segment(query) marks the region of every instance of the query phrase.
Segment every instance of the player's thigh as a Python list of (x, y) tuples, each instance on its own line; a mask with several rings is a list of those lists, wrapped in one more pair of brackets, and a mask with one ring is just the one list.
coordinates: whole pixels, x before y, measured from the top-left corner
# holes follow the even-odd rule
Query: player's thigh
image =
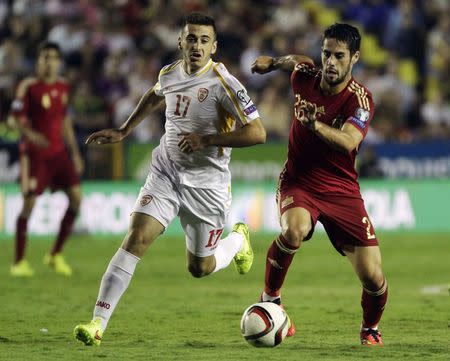
[(181, 191), (181, 195), (180, 222), (184, 231), (186, 239), (186, 247), (189, 253), (197, 257), (202, 258), (212, 256), (216, 249), (224, 228), (231, 202), (231, 195), (227, 186), (220, 190), (194, 188), (184, 187)]
[(141, 189), (134, 206), (132, 212), (145, 214), (154, 218), (166, 228), (178, 214), (180, 206), (179, 193), (174, 183), (168, 176), (161, 174), (150, 173), (147, 178), (145, 185)]
[(127, 234), (124, 239), (121, 247), (125, 250), (139, 257), (142, 257), (147, 249), (153, 242), (164, 230), (164, 226), (155, 218), (149, 215), (136, 212), (132, 214)]
[(38, 195), (42, 194), (44, 190), (48, 187), (49, 183), (49, 175), (50, 173), (44, 159), (37, 154), (33, 153), (22, 153), (20, 156), (20, 177), (21, 191), (24, 196), (31, 194)]
[(350, 252), (356, 247), (363, 247), (378, 246), (378, 241), (373, 226), (365, 209), (363, 200), (359, 197), (335, 196), (329, 196), (319, 202), (319, 206), (321, 210), (321, 221), (331, 242), (338, 252), (345, 256), (344, 251)]
[(280, 217), (280, 224), (282, 231), (282, 233), (287, 242), (294, 247), (299, 247), (302, 241), (310, 239), (314, 231), (314, 227), (320, 214), (315, 204), (315, 200), (310, 193), (307, 192), (295, 185), (290, 184), (282, 180), (277, 198)]
[(71, 157), (66, 149), (62, 150), (64, 151), (59, 152), (52, 157), (47, 160), (47, 165), (48, 169), (52, 169), (48, 173), (50, 180), (50, 186), (52, 190), (63, 189), (67, 195), (67, 190), (76, 186), (80, 185), (80, 179), (76, 171), (75, 166)]
[(352, 265), (358, 277), (364, 286), (365, 287), (371, 290), (376, 290), (380, 288), (384, 280), (381, 263), (381, 253), (378, 246), (369, 246), (365, 247), (355, 247), (351, 250), (344, 250), (345, 254)]
[(177, 190), (171, 180), (166, 175), (150, 173), (145, 184), (141, 189), (133, 209), (129, 229), (123, 243), (123, 248), (139, 257), (141, 257), (150, 245), (168, 226), (178, 213), (179, 209), (179, 202)]
[(298, 248), (301, 244), (301, 242), (305, 241), (311, 238), (314, 229), (313, 224), (311, 213), (307, 209), (300, 207), (294, 207), (296, 208), (291, 208), (282, 213), (280, 221), (281, 228), (281, 232), (285, 240), (292, 246)]

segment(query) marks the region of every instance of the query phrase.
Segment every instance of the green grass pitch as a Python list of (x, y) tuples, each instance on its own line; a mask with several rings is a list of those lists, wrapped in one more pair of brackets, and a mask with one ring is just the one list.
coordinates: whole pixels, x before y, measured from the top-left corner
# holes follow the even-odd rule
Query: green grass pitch
[(13, 279), (8, 274), (13, 248), (11, 241), (0, 242), (0, 333), (0, 360), (214, 360), (278, 360), (450, 360), (450, 299), (448, 289), (432, 289), (430, 294), (421, 292), (423, 287), (450, 283), (450, 235), (380, 234), (384, 266), (390, 288), (390, 296), (381, 327), (385, 344), (384, 348), (364, 348), (359, 345), (358, 333), (361, 319), (359, 284), (347, 260), (336, 253), (324, 236), (316, 236), (302, 247), (290, 269), (283, 293), (285, 306), (297, 325), (297, 335), (273, 349), (256, 349), (247, 344), (240, 335), (239, 322), (243, 310), (258, 299), (263, 284), (265, 252), (273, 237), (254, 235), (255, 261), (253, 269), (245, 276), (238, 275), (232, 267), (204, 279), (194, 279), (187, 273), (183, 238), (163, 237), (156, 241), (139, 264), (131, 284), (114, 313), (100, 347), (86, 347), (73, 339), (72, 330), (77, 323), (90, 320), (101, 277), (110, 258), (120, 244), (121, 239), (99, 240), (81, 236), (73, 236), (66, 248), (66, 256), (76, 272), (72, 278), (64, 278), (54, 274), (40, 262), (49, 245), (49, 241), (37, 240), (29, 242), (28, 251), (29, 259), (36, 270), (36, 277), (29, 279)]

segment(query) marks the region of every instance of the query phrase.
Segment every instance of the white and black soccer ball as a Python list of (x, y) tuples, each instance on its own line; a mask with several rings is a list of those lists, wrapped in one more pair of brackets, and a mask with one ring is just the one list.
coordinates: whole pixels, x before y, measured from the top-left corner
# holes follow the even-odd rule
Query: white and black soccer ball
[(261, 302), (250, 305), (244, 312), (241, 321), (241, 333), (245, 340), (250, 344), (256, 347), (274, 347), (280, 344), (284, 339), (288, 331), (289, 323), (287, 314), (281, 307), (274, 303), (268, 302)]

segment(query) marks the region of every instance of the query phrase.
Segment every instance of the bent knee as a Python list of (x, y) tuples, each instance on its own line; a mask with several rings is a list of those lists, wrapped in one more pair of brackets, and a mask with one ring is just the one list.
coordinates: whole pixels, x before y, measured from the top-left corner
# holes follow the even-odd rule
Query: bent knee
[(365, 274), (361, 275), (360, 279), (362, 284), (364, 288), (370, 291), (377, 291), (381, 288), (382, 288), (385, 281), (384, 275), (383, 274), (380, 269), (380, 271), (376, 271), (368, 274)]
[(188, 269), (192, 276), (196, 278), (201, 278), (211, 273), (211, 272), (207, 264), (205, 263), (191, 263), (188, 265)]
[(298, 248), (301, 244), (301, 242), (306, 239), (311, 229), (309, 226), (290, 226), (282, 231), (282, 234), (288, 243), (290, 245)]

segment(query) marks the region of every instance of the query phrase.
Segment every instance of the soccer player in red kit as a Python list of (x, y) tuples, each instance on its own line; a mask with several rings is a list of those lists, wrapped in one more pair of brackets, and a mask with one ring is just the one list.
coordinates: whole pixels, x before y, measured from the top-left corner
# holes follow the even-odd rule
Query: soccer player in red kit
[[(292, 259), (303, 241), (310, 239), (317, 221), (322, 223), (333, 245), (340, 254), (347, 256), (362, 284), (362, 299), (363, 319), (359, 336), (363, 345), (383, 345), (378, 327), (387, 299), (387, 283), (381, 268), (381, 258), (377, 238), (361, 197), (355, 166), (355, 158), (361, 143), (366, 135), (374, 112), (374, 108), (371, 93), (352, 77), (352, 68), (358, 60), (361, 37), (356, 27), (345, 24), (334, 24), (326, 29), (323, 36), (321, 57), (322, 67), (316, 67), (310, 58), (297, 55), (279, 57), (259, 56), (252, 66), (252, 71), (263, 74), (277, 69), (292, 71), (291, 84), (295, 98), (293, 120), (290, 132), (287, 163), (280, 176), (277, 197), (282, 232), (269, 247), (266, 260), (265, 287), (260, 299), (281, 304), (281, 288)], [(288, 335), (292, 336), (295, 332), (295, 326), (291, 323)]]
[[(61, 52), (58, 44), (47, 42), (39, 46), (36, 68), (36, 76), (24, 79), (18, 86), (8, 123), (19, 130), (22, 136), (20, 144), (20, 179), (23, 198), (23, 205), (16, 223), (15, 259), (10, 271), (12, 276), (23, 277), (32, 276), (34, 271), (24, 257), (27, 234), (27, 224), (37, 198), (47, 187), (52, 190), (61, 189), (67, 194), (69, 201), (68, 207), (62, 219), (58, 235), (51, 251), (44, 258), (44, 262), (60, 274), (68, 276), (72, 274), (71, 268), (65, 261), (61, 253), (64, 244), (71, 231), (76, 216), (79, 210), (81, 198), (79, 175), (83, 170), (83, 163), (74, 134), (72, 123), (67, 114), (67, 106), (69, 94), (69, 86), (65, 80), (59, 77), (59, 71), (61, 64)], [(71, 153), (66, 149), (65, 140)]]

